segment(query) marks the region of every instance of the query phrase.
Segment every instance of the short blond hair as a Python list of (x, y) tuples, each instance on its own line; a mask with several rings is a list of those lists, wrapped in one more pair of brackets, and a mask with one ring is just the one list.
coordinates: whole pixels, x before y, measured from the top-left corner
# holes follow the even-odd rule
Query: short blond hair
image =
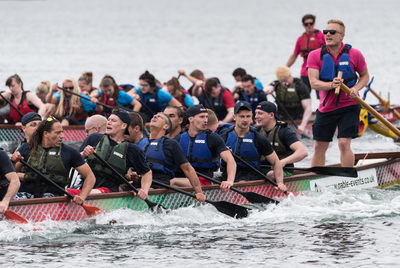
[(331, 19), (326, 23), (329, 24), (337, 24), (341, 26), (343, 30), (343, 35), (345, 32), (345, 26), (343, 22), (343, 21), (336, 19)]
[(219, 122), (218, 121), (218, 120), (216, 115), (214, 111), (210, 109), (207, 108), (208, 116), (208, 121), (207, 126), (211, 126)]
[(286, 66), (280, 66), (276, 69), (275, 73), (278, 80), (281, 81), (290, 77), (291, 75), (290, 69)]

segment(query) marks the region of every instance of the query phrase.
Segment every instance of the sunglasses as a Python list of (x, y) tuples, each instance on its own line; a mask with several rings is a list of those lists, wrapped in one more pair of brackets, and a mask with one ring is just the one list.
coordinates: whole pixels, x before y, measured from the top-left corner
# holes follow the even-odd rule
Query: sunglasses
[(73, 88), (75, 87), (64, 87), (64, 89), (71, 90), (75, 89)]
[(329, 33), (332, 35), (336, 34), (338, 32), (335, 30), (323, 30), (323, 34), (326, 35)]
[(304, 26), (310, 26), (314, 25), (314, 22), (311, 22), (307, 23), (303, 23)]

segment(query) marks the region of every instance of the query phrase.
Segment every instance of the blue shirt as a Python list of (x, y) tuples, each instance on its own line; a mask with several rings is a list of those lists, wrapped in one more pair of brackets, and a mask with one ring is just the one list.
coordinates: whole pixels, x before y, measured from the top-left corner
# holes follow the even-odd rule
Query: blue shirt
[[(121, 90), (119, 90), (117, 98), (118, 105), (121, 106), (130, 106), (134, 100), (134, 98), (127, 93)], [(102, 96), (103, 92), (100, 90), (98, 90), (99, 97)]]
[[(172, 99), (173, 98), (171, 94), (167, 92), (160, 89), (159, 91), (158, 89), (157, 97), (158, 103), (161, 108), (162, 111), (168, 104)], [(140, 88), (136, 89), (136, 90), (139, 95), (143, 94), (142, 93)], [(145, 95), (148, 93), (144, 94)]]

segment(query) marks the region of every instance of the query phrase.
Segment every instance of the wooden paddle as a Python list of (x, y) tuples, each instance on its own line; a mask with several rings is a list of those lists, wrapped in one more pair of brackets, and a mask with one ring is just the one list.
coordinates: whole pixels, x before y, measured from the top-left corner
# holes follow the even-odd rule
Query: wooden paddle
[[(390, 102), (386, 100), (385, 100), (371, 88), (369, 89), (371, 93), (375, 96), (384, 107), (385, 111), (387, 109), (390, 109)], [(396, 111), (398, 110), (393, 109), (393, 111), (392, 109), (394, 115), (398, 118), (400, 118), (400, 113)]]
[[(100, 105), (111, 110), (118, 108), (120, 108), (128, 112), (132, 112), (132, 110), (122, 106), (112, 106), (99, 102), (97, 102), (96, 104)], [(72, 91), (65, 88), (61, 87), (58, 86), (58, 88), (66, 92), (79, 97), (86, 100), (91, 101), (91, 98), (89, 97), (83, 96), (80, 94)]]
[[(350, 167), (340, 167), (320, 166), (315, 166), (313, 167), (308, 168), (294, 167), (283, 167), (283, 169), (292, 171), (295, 170), (300, 170), (305, 171), (312, 172), (323, 175), (330, 175), (348, 177), (358, 177), (358, 174), (356, 168)], [(272, 167), (269, 165), (262, 165), (262, 167)]]
[[(366, 109), (380, 121), (396, 134), (399, 138), (400, 136), (400, 131), (388, 121), (379, 113), (363, 100), (359, 97), (357, 96), (353, 98), (353, 99)], [(341, 85), (341, 89), (348, 95), (350, 95), (351, 91), (350, 90), (346, 85), (342, 83)]]
[[(340, 92), (340, 86), (338, 86), (337, 88), (336, 86), (335, 93), (337, 96)], [(342, 73), (343, 75), (342, 71), (339, 71), (338, 74), (338, 78), (341, 79), (342, 79)]]
[(11, 101), (6, 98), (0, 93), (0, 97), (10, 105), (10, 108), (11, 106), (14, 110), (18, 111), (16, 112), (20, 115), (21, 119), (24, 115), (18, 108), (13, 105)]
[(6, 210), (4, 214), (7, 220), (12, 221), (17, 223), (21, 223), (26, 224), (29, 222), (26, 219), (17, 213), (11, 210)]
[[(254, 203), (263, 203), (267, 204), (272, 203), (277, 204), (280, 202), (278, 201), (265, 196), (252, 192), (245, 192), (233, 187), (230, 187), (230, 191), (231, 190), (238, 193), (246, 198), (249, 202)], [(206, 179), (219, 185), (221, 184), (221, 182), (206, 175), (199, 172), (196, 172), (198, 176), (200, 176)]]
[[(225, 201), (213, 201), (206, 199), (205, 202), (210, 204), (214, 206), (220, 212), (232, 217), (240, 219), (248, 216), (248, 208), (241, 206)], [(191, 197), (196, 198), (195, 194), (179, 189), (155, 180), (152, 182), (160, 186), (174, 191)]]
[[(29, 164), (25, 161), (26, 160), (20, 159), (21, 163), (30, 169), (35, 173), (39, 175), (42, 178), (48, 183), (52, 185), (61, 191), (72, 200), (75, 197), (59, 185), (53, 181), (45, 175), (40, 171)], [(88, 216), (93, 216), (98, 214), (102, 211), (97, 207), (88, 205), (83, 203), (81, 206), (83, 207), (85, 211)]]
[[(125, 184), (129, 187), (136, 193), (138, 193), (138, 189), (135, 187), (121, 174), (107, 162), (96, 153), (93, 153), (94, 156), (104, 165), (111, 170), (112, 170), (115, 175), (114, 177), (118, 178), (121, 182)], [(163, 205), (151, 201), (147, 198), (144, 200), (148, 206), (152, 211), (161, 212), (166, 210), (166, 208), (162, 206)]]

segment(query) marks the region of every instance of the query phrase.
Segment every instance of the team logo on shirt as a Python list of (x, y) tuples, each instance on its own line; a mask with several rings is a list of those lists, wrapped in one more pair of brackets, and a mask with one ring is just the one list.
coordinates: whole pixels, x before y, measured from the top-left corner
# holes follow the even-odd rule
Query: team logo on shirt
[(343, 61), (345, 62), (339, 62), (339, 65), (349, 65), (349, 62), (347, 61)]
[(243, 139), (242, 142), (253, 143), (253, 140), (251, 139)]
[(117, 152), (113, 152), (113, 154), (121, 158), (123, 158), (123, 155), (121, 153)]
[(207, 142), (204, 140), (195, 140), (195, 143), (199, 143), (204, 144)]

